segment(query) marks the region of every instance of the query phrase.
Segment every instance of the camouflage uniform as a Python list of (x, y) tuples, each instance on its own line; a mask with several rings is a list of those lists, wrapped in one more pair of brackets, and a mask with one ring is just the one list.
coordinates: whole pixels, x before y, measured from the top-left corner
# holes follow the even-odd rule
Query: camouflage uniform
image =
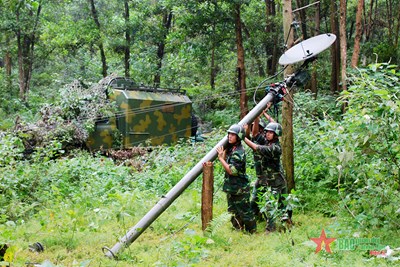
[(244, 229), (249, 232), (252, 233), (256, 231), (256, 224), (254, 214), (250, 205), (250, 185), (249, 180), (246, 174), (246, 158), (245, 151), (242, 145), (239, 143), (238, 145), (227, 148), (227, 162), (232, 172), (232, 176), (225, 172), (225, 177), (223, 187), (223, 191), (227, 193), (228, 211), (233, 214), (231, 221), (233, 226), (237, 229)]
[[(261, 217), (260, 210), (257, 203), (259, 202), (259, 197), (258, 199), (259, 192), (258, 187), (259, 189), (260, 180), (262, 172), (261, 166), (262, 164), (262, 155), (259, 153), (254, 152), (256, 153), (253, 153), (254, 161), (254, 166), (257, 178), (252, 192), (251, 205), (252, 208), (256, 217)], [(262, 134), (258, 134), (257, 136), (252, 138), (252, 140), (255, 144), (262, 145), (266, 145), (267, 141), (264, 135)]]
[[(265, 193), (270, 187), (275, 197), (275, 198), (279, 200), (279, 209), (285, 209), (282, 201), (283, 199), (282, 194), (287, 194), (287, 185), (280, 162), (280, 159), (282, 152), (281, 146), (278, 139), (274, 142), (270, 142), (265, 145), (259, 145), (257, 148), (256, 153), (262, 157), (261, 164), (261, 174), (256, 183), (255, 188), (257, 193), (261, 192)], [(274, 230), (275, 224), (273, 218), (268, 218), (268, 223), (267, 230)]]
[[(262, 158), (261, 154), (257, 153), (253, 153), (254, 159), (254, 165), (257, 178), (259, 178), (261, 174), (261, 164)], [(255, 144), (262, 145), (266, 145), (267, 143), (267, 141), (264, 135), (262, 134), (258, 134), (257, 136), (252, 138), (252, 140)]]

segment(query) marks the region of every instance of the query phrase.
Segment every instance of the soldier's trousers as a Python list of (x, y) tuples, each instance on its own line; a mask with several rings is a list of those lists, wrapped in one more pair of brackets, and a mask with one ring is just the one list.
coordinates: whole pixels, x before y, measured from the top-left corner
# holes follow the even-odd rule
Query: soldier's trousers
[(256, 230), (256, 223), (254, 214), (250, 204), (250, 194), (251, 193), (247, 192), (242, 194), (233, 194), (227, 193), (228, 211), (233, 214), (231, 221), (234, 228), (242, 230), (245, 230), (250, 233), (254, 233)]

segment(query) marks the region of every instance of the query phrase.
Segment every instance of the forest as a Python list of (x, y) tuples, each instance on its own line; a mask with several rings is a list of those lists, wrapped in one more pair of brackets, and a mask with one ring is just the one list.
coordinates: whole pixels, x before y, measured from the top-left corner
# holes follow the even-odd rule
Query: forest
[[(400, 37), (400, 0), (323, 0), (319, 1), (191, 0), (0, 0), (0, 207), (0, 266), (346, 266), (398, 266), (400, 258), (400, 99)], [(202, 229), (202, 174), (198, 175), (166, 208), (136, 240), (111, 257), (105, 256), (135, 225), (210, 153), (215, 153), (215, 145), (226, 137), (228, 128), (249, 116), (276, 86), (287, 88), (277, 95), (267, 113), (282, 125), (282, 163), (289, 189), (284, 202), (293, 212), (293, 224), (280, 224), (278, 231), (265, 235), (266, 221), (258, 222), (256, 234), (232, 230), (225, 194), (222, 190), (225, 170), (218, 160), (214, 161), (213, 217), (206, 229)], [(123, 132), (112, 125), (120, 126), (125, 113), (127, 132), (155, 122), (153, 131), (165, 122), (153, 118), (136, 122), (132, 118), (146, 114), (166, 114), (180, 105), (148, 106), (152, 99), (146, 98), (136, 107), (117, 106), (114, 100), (123, 95), (135, 96), (108, 86), (117, 77), (152, 92), (159, 87), (185, 93), (191, 108), (184, 138), (177, 139), (176, 125), (183, 117), (171, 122), (173, 141), (155, 145), (151, 138), (138, 142), (123, 136)], [(337, 38), (329, 45), (312, 42), (310, 48), (324, 46), (318, 54), (282, 65), (281, 56), (294, 47), (300, 47), (308, 40), (333, 35)], [(103, 136), (100, 147), (92, 148), (89, 143), (99, 126), (108, 127), (112, 143)], [(279, 217), (278, 203), (272, 196), (264, 195), (259, 207), (268, 207), (269, 216)], [(246, 147), (247, 172), (252, 186), (256, 179), (251, 148)], [(162, 96), (165, 103), (176, 98)], [(288, 83), (288, 77), (296, 77), (295, 83)]]

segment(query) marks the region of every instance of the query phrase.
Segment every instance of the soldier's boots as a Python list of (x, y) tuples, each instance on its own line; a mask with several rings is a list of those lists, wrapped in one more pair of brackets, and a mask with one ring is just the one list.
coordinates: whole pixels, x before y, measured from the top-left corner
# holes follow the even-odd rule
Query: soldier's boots
[(231, 220), (232, 226), (237, 230), (243, 230), (243, 223), (241, 219), (237, 217), (233, 216), (232, 215)]
[(236, 230), (246, 230), (247, 232), (252, 234), (256, 232), (256, 221), (254, 220), (246, 222), (243, 222), (242, 219), (238, 218), (239, 217), (232, 216), (231, 218), (231, 222), (233, 226)]
[(250, 221), (245, 223), (245, 229), (248, 233), (252, 234), (256, 232), (257, 228), (256, 221), (254, 220)]

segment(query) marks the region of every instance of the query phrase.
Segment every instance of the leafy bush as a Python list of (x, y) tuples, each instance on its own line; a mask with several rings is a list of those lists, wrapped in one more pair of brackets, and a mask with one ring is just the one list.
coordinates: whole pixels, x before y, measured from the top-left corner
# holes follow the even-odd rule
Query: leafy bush
[(337, 133), (338, 123), (329, 115), (337, 113), (340, 108), (335, 107), (335, 102), (331, 96), (321, 96), (314, 100), (312, 94), (305, 92), (301, 92), (296, 95), (296, 106), (294, 119), (295, 145), (295, 165), (296, 185), (305, 209), (320, 212), (329, 216), (335, 215), (335, 208), (339, 200), (336, 187), (337, 182), (334, 177), (334, 166), (338, 165), (336, 146), (338, 145), (337, 140), (331, 137)]
[(21, 139), (17, 137), (10, 134), (4, 133), (0, 133), (0, 167), (10, 165), (14, 165), (16, 164), (18, 160), (22, 159), (23, 155), (24, 147)]
[[(341, 120), (334, 120), (328, 117), (312, 121), (296, 122), (296, 163), (297, 185), (307, 201), (308, 207), (333, 215), (337, 212), (349, 212), (362, 227), (382, 227), (397, 228), (400, 217), (398, 192), (400, 179), (399, 169), (400, 163), (400, 147), (398, 142), (400, 129), (398, 119), (400, 115), (399, 100), (399, 75), (396, 70), (397, 66), (390, 66), (386, 64), (377, 64), (361, 70), (351, 76), (349, 90), (341, 94), (339, 105), (346, 105), (347, 109)], [(336, 209), (339, 201), (341, 209)]]
[(343, 189), (346, 194), (344, 202), (352, 212), (359, 223), (365, 227), (386, 227), (398, 229), (399, 225), (400, 213), (398, 206), (400, 202), (399, 192), (400, 188), (400, 147), (399, 143), (400, 131), (399, 117), (400, 113), (400, 75), (397, 67), (386, 64), (374, 64), (352, 76), (351, 85), (347, 91), (342, 94), (341, 101), (347, 105), (348, 109), (343, 118), (343, 139), (344, 147), (343, 151), (348, 151), (339, 158), (341, 163), (338, 167), (339, 174), (347, 184)]
[[(47, 147), (36, 149), (29, 160), (22, 160), (22, 154), (23, 148), (21, 140), (11, 136), (1, 139), (0, 146), (0, 170), (2, 174), (0, 178), (0, 203), (4, 211), (3, 221), (23, 219), (33, 215), (49, 206), (60, 206), (67, 207), (74, 205), (93, 208), (102, 203), (112, 203), (116, 200), (121, 201), (125, 192), (154, 192), (160, 196), (169, 191), (206, 153), (221, 135), (215, 134), (207, 143), (191, 143), (188, 139), (173, 146), (166, 147), (154, 147), (151, 153), (140, 155), (140, 169), (136, 168), (136, 164), (116, 164), (112, 159), (75, 149), (70, 156), (58, 157), (63, 154), (62, 143), (54, 141)], [(137, 205), (130, 205), (125, 209), (135, 213)], [(140, 198), (141, 193), (134, 196)], [(129, 203), (132, 199), (124, 201)]]
[(131, 187), (132, 180), (130, 176), (129, 168), (124, 166), (115, 166), (112, 160), (101, 157), (93, 157), (89, 154), (76, 151), (74, 158), (62, 158), (58, 160), (51, 160), (54, 152), (53, 148), (46, 150), (36, 151), (31, 161), (20, 161), (16, 162), (12, 165), (6, 165), (0, 168), (3, 175), (0, 180), (0, 203), (8, 220), (14, 220), (21, 219), (34, 214), (45, 207), (50, 203), (54, 204), (61, 202), (67, 203), (72, 202), (79, 203), (83, 206), (91, 205), (95, 205), (94, 198), (101, 202), (108, 201), (110, 197), (117, 192), (123, 192), (127, 190)]

